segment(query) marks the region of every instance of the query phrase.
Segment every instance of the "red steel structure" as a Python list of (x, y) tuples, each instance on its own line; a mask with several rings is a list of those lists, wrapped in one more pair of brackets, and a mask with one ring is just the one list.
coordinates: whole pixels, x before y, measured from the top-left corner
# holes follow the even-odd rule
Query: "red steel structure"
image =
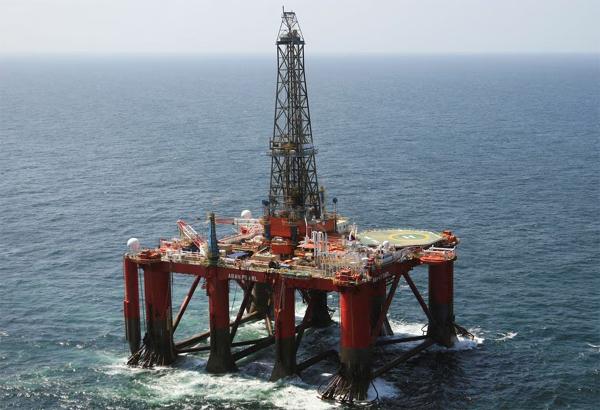
[[(272, 164), (269, 200), (263, 202), (264, 216), (253, 220), (247, 211), (239, 218), (216, 219), (215, 213), (208, 214), (209, 238), (205, 240), (183, 221), (177, 221), (182, 235), (169, 241), (160, 239), (157, 250), (131, 251), (124, 256), (125, 301), (124, 306), (126, 337), (132, 354), (128, 363), (133, 366), (171, 365), (180, 353), (210, 351), (206, 369), (210, 374), (236, 371), (236, 362), (274, 344), (275, 361), (271, 377), (273, 381), (300, 373), (319, 361), (331, 356), (339, 358), (339, 370), (318, 391), (322, 399), (349, 402), (368, 400), (372, 380), (434, 344), (451, 348), (459, 333), (469, 334), (455, 323), (453, 308), (453, 266), (456, 255), (454, 249), (460, 240), (449, 231), (442, 232), (397, 230), (357, 232), (341, 215), (326, 212), (324, 187), (318, 188), (304, 68), (304, 40), (294, 12), (284, 12), (278, 39), (278, 81), (276, 101), (274, 136), (270, 143)], [(387, 315), (398, 285), (404, 278), (428, 321), (427, 331), (422, 335), (401, 338), (394, 337)], [(326, 350), (301, 363), (297, 363), (297, 355), (306, 328), (328, 326), (331, 322), (326, 292), (339, 293), (340, 350)], [(201, 280), (209, 301), (210, 331), (176, 342), (175, 332)], [(372, 368), (376, 348), (389, 344), (422, 341), (396, 359), (377, 369)], [(172, 274), (192, 275), (194, 280), (174, 320), (172, 313)], [(254, 340), (237, 340), (238, 327), (251, 320), (265, 320), (267, 336)], [(429, 266), (427, 303), (408, 274), (422, 263)], [(230, 321), (230, 286), (239, 286), (244, 295), (235, 319)], [(216, 223), (236, 224), (240, 234), (219, 241), (216, 234)], [(303, 319), (296, 324), (296, 294), (300, 294), (307, 305)], [(144, 309), (145, 330), (143, 338), (140, 308)]]

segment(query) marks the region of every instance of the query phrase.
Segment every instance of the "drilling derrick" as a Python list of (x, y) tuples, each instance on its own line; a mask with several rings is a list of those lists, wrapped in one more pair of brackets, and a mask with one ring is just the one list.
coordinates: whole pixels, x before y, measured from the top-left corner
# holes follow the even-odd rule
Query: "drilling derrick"
[(284, 240), (279, 248), (275, 246), (275, 253), (290, 254), (298, 238), (307, 234), (307, 225), (309, 230), (317, 226), (317, 230), (334, 231), (334, 224), (332, 219), (327, 224), (319, 189), (315, 158), (317, 151), (313, 142), (304, 65), (304, 40), (295, 13), (284, 11), (280, 28), (276, 43), (278, 51), (278, 69), (274, 129), (268, 154), (272, 158), (269, 200), (265, 212), (266, 235), (271, 238), (280, 237)]
[(318, 191), (318, 185), (315, 161), (316, 150), (313, 143), (304, 66), (304, 40), (294, 12), (284, 12), (277, 41), (278, 61), (277, 89), (273, 137), (270, 143), (270, 154), (272, 161), (269, 202), (273, 211), (283, 212), (289, 215), (293, 213), (296, 219), (320, 217), (321, 206)]

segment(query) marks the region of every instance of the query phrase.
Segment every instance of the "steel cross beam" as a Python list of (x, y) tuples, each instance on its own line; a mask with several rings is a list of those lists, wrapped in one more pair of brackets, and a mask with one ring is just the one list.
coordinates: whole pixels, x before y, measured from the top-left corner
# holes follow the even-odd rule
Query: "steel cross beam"
[(401, 356), (389, 363), (383, 366), (376, 370), (372, 374), (372, 378), (374, 379), (380, 376), (384, 373), (390, 370), (399, 364), (406, 361), (417, 354), (436, 343), (435, 339), (426, 339), (424, 342), (418, 345)]

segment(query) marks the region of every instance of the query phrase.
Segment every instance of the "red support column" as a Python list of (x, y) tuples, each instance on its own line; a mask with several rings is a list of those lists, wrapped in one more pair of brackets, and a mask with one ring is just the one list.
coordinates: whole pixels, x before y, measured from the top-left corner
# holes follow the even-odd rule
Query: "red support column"
[(147, 338), (149, 343), (157, 358), (155, 364), (162, 365), (167, 365), (172, 363), (176, 357), (176, 353), (173, 340), (172, 325), (171, 289), (170, 272), (160, 269), (160, 264), (146, 265), (144, 271), (144, 280), (146, 304)]
[(340, 289), (340, 313), (341, 353), (340, 357), (341, 365), (338, 373), (334, 376), (321, 394), (322, 399), (335, 400), (345, 402), (362, 401), (367, 399), (367, 394), (371, 379), (371, 364), (372, 358), (371, 335), (371, 300), (372, 294), (371, 283), (360, 286)]
[(133, 354), (139, 350), (141, 341), (140, 311), (139, 296), (138, 266), (136, 262), (124, 256), (124, 277), (125, 287), (124, 310), (126, 339), (129, 343), (131, 353)]
[(453, 347), (456, 337), (456, 333), (454, 325), (453, 300), (453, 261), (447, 261), (442, 263), (434, 264), (429, 264), (429, 306), (430, 320), (427, 335), (435, 340), (439, 344), (446, 347)]
[(129, 358), (128, 365), (140, 365), (144, 367), (151, 367), (155, 365), (168, 365), (174, 362), (177, 355), (174, 344), (173, 339), (170, 272), (164, 270), (161, 262), (141, 265), (144, 270), (144, 288), (146, 315), (146, 324), (147, 332), (143, 340), (143, 346)]
[(295, 326), (295, 291), (293, 287), (287, 287), (285, 281), (280, 277), (277, 281), (274, 287), (274, 303), (276, 350), (275, 365), (270, 380), (274, 381), (296, 374), (296, 368)]
[(210, 354), (206, 368), (207, 372), (214, 373), (224, 373), (236, 370), (236, 366), (231, 355), (231, 346), (229, 306), (229, 282), (227, 279), (223, 280), (218, 280), (218, 267), (210, 266), (211, 271), (207, 281), (207, 294), (209, 298), (210, 343)]

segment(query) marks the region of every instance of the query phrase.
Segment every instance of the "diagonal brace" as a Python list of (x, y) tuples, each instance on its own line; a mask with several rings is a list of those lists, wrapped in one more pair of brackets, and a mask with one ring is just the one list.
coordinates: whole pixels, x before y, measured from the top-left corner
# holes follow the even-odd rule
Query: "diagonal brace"
[[(297, 353), (304, 332), (310, 319), (312, 312), (316, 299), (316, 297), (311, 297), (308, 304), (304, 317), (301, 323), (296, 337), (295, 348)], [(307, 295), (302, 291), (303, 297)]]
[(174, 333), (192, 297), (201, 278), (201, 276), (196, 276), (192, 285), (189, 291), (182, 304), (174, 322), (173, 327), (173, 333)]
[(404, 272), (404, 276), (408, 284), (419, 303), (430, 322), (432, 321), (431, 316), (428, 308), (425, 302), (408, 273), (409, 272)]
[(378, 320), (373, 330), (371, 338), (371, 346), (374, 346), (377, 339), (379, 335), (381, 328), (386, 317), (397, 287), (402, 274), (396, 275), (388, 293), (388, 295), (379, 315)]
[(231, 341), (233, 342), (238, 327), (243, 316), (244, 310), (245, 310), (250, 299), (251, 294), (254, 286), (254, 282), (250, 282), (248, 286), (243, 290), (245, 290), (244, 297), (237, 315), (232, 327), (231, 332)]

